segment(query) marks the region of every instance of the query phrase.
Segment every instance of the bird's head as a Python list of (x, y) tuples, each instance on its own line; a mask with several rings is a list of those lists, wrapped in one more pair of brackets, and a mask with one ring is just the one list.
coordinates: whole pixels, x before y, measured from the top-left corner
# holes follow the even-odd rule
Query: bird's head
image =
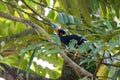
[(62, 29), (60, 29), (56, 28), (55, 31), (59, 36), (66, 36), (66, 32)]

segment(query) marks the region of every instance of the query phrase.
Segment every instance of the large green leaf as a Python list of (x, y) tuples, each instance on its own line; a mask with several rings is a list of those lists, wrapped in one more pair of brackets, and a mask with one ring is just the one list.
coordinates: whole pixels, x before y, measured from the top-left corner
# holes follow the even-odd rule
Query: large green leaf
[(28, 79), (30, 68), (30, 67), (32, 63), (33, 59), (35, 56), (36, 51), (37, 47), (35, 47), (33, 52), (30, 58), (29, 57), (29, 61), (27, 65), (26, 72), (26, 76)]
[(22, 55), (26, 53), (27, 51), (35, 49), (37, 47), (39, 47), (46, 43), (47, 42), (41, 42), (43, 43), (40, 42), (35, 44), (30, 45), (26, 48), (22, 50), (21, 49), (20, 55)]
[(78, 18), (74, 16), (64, 13), (58, 13), (58, 21), (64, 24), (79, 24), (80, 22)]

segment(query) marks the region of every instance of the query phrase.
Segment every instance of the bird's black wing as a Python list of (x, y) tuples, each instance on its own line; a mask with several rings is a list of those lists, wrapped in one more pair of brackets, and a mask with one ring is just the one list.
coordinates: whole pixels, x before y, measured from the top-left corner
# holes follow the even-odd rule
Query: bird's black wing
[(86, 41), (85, 38), (84, 40), (82, 36), (74, 35), (69, 35), (69, 39), (71, 40), (74, 39), (78, 41), (77, 45), (80, 45)]

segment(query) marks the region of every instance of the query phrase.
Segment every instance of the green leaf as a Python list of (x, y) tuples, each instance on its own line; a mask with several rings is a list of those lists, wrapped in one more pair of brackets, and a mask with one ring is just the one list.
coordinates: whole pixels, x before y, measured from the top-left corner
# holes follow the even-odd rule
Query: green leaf
[(90, 14), (86, 5), (87, 5), (85, 0), (77, 0), (78, 2), (77, 6), (79, 6), (80, 11), (84, 18), (86, 23), (87, 23), (88, 26), (91, 26), (91, 18)]
[(52, 47), (48, 45), (49, 46), (47, 46), (40, 48), (36, 54), (39, 55), (43, 52), (44, 52), (52, 48)]
[[(63, 59), (58, 55), (60, 54), (52, 54), (48, 55), (48, 57), (46, 59), (48, 62), (59, 68), (59, 67), (62, 68), (61, 65), (63, 65)], [(59, 72), (61, 70), (60, 68)], [(57, 70), (58, 70), (58, 69), (57, 68)]]
[(101, 0), (100, 5), (104, 16), (106, 16), (107, 11), (106, 8), (106, 1), (105, 0)]
[(59, 45), (61, 45), (61, 43), (60, 38), (56, 35), (51, 35), (52, 39)]
[(93, 52), (96, 53), (100, 51), (106, 50), (106, 43), (105, 45), (104, 43), (100, 45), (96, 48), (95, 48)]
[(104, 19), (106, 24), (108, 28), (108, 31), (113, 29), (111, 24), (108, 19), (104, 18), (106, 19)]
[(1, 1), (0, 4), (0, 11), (7, 11), (5, 5), (5, 3), (4, 5)]
[(77, 40), (74, 39), (70, 41), (69, 46), (69, 51), (77, 49), (74, 47), (77, 46), (75, 47), (79, 46), (77, 44)]
[(74, 19), (72, 15), (68, 15), (69, 24), (70, 23), (74, 23)]
[(14, 8), (9, 5), (6, 5), (8, 9), (10, 14), (14, 15), (15, 10), (14, 9)]
[(69, 2), (68, 2), (70, 6), (69, 11), (70, 9), (70, 13), (73, 13), (71, 14), (75, 16), (79, 19), (81, 19), (80, 10), (79, 11), (79, 6), (78, 4), (77, 6), (78, 2), (77, 0), (69, 0)]
[(60, 75), (57, 71), (51, 70), (48, 68), (46, 68), (47, 75), (48, 73), (50, 78), (51, 76), (52, 79), (56, 79), (56, 78), (60, 77)]
[(5, 71), (5, 70), (3, 66), (0, 66), (0, 71)]
[(82, 52), (89, 50), (91, 45), (96, 41), (90, 41), (92, 42), (88, 42), (81, 44), (82, 45), (78, 46), (78, 49)]
[(35, 49), (37, 47), (41, 46), (47, 42), (41, 42), (43, 43), (40, 42), (35, 44), (30, 45), (26, 48), (20, 51), (20, 55), (22, 55), (26, 53), (27, 51)]
[(99, 6), (99, 0), (89, 0), (87, 2), (89, 1), (90, 3), (91, 8), (92, 6), (92, 10), (94, 10), (96, 12), (98, 10)]
[(78, 18), (74, 16), (64, 13), (58, 13), (58, 21), (64, 24), (72, 23), (73, 24), (79, 24), (80, 22)]
[(117, 40), (111, 40), (109, 43), (110, 47), (109, 48), (110, 51), (114, 48), (119, 44)]
[(41, 71), (43, 71), (43, 67), (35, 62), (32, 63), (36, 73), (40, 75), (44, 76), (46, 75), (42, 75)]
[(30, 67), (32, 63), (33, 59), (35, 55), (35, 53), (37, 48), (34, 48), (34, 50), (31, 56), (27, 65), (26, 72), (26, 77), (28, 78)]
[(80, 22), (80, 20), (76, 17), (74, 17), (74, 24), (79, 24)]
[(58, 21), (64, 24), (65, 24), (63, 15), (61, 14), (63, 13), (58, 13)]
[(63, 53), (64, 51), (65, 50), (58, 48), (53, 49), (55, 48), (51, 49), (53, 50), (47, 50), (45, 53), (45, 55), (56, 53)]
[(18, 54), (13, 54), (15, 55), (12, 55), (5, 57), (1, 60), (0, 61), (2, 63), (6, 63), (4, 64), (11, 65), (17, 67), (19, 63), (19, 58)]
[(113, 78), (111, 79), (113, 80), (118, 79), (116, 78), (120, 76), (120, 69), (116, 67), (110, 67), (110, 70), (108, 76), (109, 77)]
[(118, 69), (114, 72), (113, 73), (112, 77), (113, 79), (113, 80), (120, 76), (120, 69)]
[(119, 18), (119, 7), (120, 9), (119, 5), (115, 5), (119, 3), (120, 3), (119, 1), (114, 0), (110, 0), (110, 4), (111, 2), (112, 7), (114, 10), (117, 17)]
[(51, 10), (50, 10), (48, 15), (46, 16), (54, 20), (55, 14), (55, 12)]
[(117, 28), (117, 29), (113, 31), (113, 36), (119, 35), (120, 33), (120, 28)]
[(89, 63), (93, 61), (92, 59), (87, 58), (83, 60), (78, 64), (81, 65), (85, 63)]
[(69, 9), (69, 4), (67, 3), (70, 3), (66, 0), (58, 0), (59, 4), (60, 2), (61, 8), (63, 5), (64, 10), (66, 10), (66, 12), (69, 12), (68, 7)]
[(83, 79), (78, 79), (81, 80), (88, 80), (88, 78), (86, 77), (81, 78)]
[(68, 16), (70, 15), (63, 13), (62, 14), (64, 21), (65, 24), (68, 23)]
[(3, 60), (4, 58), (1, 54), (0, 56), (0, 60)]

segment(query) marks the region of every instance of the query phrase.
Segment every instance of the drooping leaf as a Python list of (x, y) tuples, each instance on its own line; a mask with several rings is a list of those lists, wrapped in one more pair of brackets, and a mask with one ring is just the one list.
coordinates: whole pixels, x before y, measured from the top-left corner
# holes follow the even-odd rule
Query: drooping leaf
[(32, 64), (33, 59), (35, 56), (36, 51), (37, 47), (35, 47), (33, 52), (30, 58), (29, 57), (29, 61), (27, 65), (26, 72), (26, 77), (28, 78), (29, 73), (31, 64)]
[(45, 43), (47, 42), (41, 42), (43, 43), (40, 42), (35, 44), (30, 45), (26, 48), (22, 50), (21, 49), (20, 55), (22, 55), (26, 53), (27, 51), (35, 49), (37, 47), (41, 46)]

